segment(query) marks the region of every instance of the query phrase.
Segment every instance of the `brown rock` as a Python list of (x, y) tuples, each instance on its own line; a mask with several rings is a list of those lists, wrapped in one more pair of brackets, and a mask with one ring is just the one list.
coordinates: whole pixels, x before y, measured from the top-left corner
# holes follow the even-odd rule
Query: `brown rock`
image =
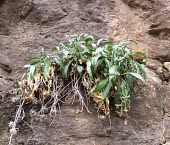
[(163, 66), (164, 64), (164, 66), (168, 71), (170, 74), (170, 62), (164, 62)]
[(162, 69), (163, 65), (160, 61), (159, 61), (155, 59), (148, 59), (146, 66), (151, 69), (155, 71), (155, 73), (162, 77), (163, 73), (163, 67)]
[(155, 59), (151, 59), (149, 58), (146, 64), (147, 67), (153, 70), (158, 70), (156, 69), (162, 68), (163, 64), (159, 61)]
[(156, 2), (156, 0), (148, 1), (150, 0), (124, 0), (128, 5), (134, 8), (141, 8), (145, 10), (149, 10), (149, 9), (153, 8), (153, 6)]
[(170, 78), (170, 74), (167, 70), (163, 68), (163, 75), (164, 79), (163, 77), (164, 80), (169, 80)]
[(154, 71), (147, 68), (145, 70), (146, 74), (146, 78), (147, 82), (151, 83), (148, 81), (150, 81), (155, 84), (160, 85), (162, 84), (162, 80), (161, 80), (160, 76), (157, 75)]

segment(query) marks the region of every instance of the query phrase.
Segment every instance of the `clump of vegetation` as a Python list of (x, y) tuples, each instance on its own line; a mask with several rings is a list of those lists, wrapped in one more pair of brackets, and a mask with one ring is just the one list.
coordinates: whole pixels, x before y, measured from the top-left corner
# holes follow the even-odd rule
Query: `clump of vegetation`
[[(51, 54), (46, 54), (43, 48), (43, 55), (40, 57), (33, 58), (30, 63), (24, 66), (25, 70), (25, 73), (18, 85), (18, 94), (20, 97), (20, 106), (16, 115), (15, 121), (10, 123), (11, 131), (11, 136), (17, 132), (16, 123), (21, 115), (23, 118), (22, 112), (24, 112), (23, 107), (24, 103), (29, 103), (41, 105), (39, 112), (40, 114), (48, 109), (50, 115), (55, 115), (60, 108), (61, 103), (64, 103), (71, 100), (73, 102), (79, 102), (81, 106), (80, 113), (85, 107), (89, 113), (87, 101), (90, 96), (93, 99), (98, 108), (104, 115), (106, 117), (110, 115), (110, 106), (114, 107), (116, 112), (121, 116), (130, 108), (131, 93), (135, 78), (138, 79), (145, 83), (143, 76), (144, 73), (143, 68), (143, 64), (145, 64), (146, 55), (141, 52), (132, 53), (127, 47), (128, 44), (134, 42), (131, 40), (127, 40), (116, 43), (109, 39), (102, 38), (97, 41), (90, 35), (84, 33), (79, 35), (71, 35), (67, 36), (69, 43), (65, 44), (61, 44), (51, 49)], [(136, 62), (135, 55), (141, 55), (144, 59)], [(114, 101), (110, 102), (111, 97)]]

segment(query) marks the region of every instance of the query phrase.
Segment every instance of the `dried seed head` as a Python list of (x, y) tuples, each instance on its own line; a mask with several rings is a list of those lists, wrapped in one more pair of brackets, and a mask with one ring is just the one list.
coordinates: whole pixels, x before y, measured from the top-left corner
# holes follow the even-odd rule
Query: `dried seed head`
[(47, 90), (43, 90), (43, 97), (48, 98), (50, 96), (50, 92)]
[(35, 100), (35, 96), (34, 93), (31, 93), (28, 98), (27, 96), (25, 99), (28, 103), (29, 101), (30, 103), (35, 102), (36, 98)]

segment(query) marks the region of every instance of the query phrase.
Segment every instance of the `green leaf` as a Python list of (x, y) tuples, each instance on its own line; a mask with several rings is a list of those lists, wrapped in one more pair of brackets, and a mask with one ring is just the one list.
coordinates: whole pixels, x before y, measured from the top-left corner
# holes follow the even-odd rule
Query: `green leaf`
[(87, 64), (87, 71), (90, 77), (93, 78), (92, 70), (91, 66), (92, 67), (91, 61), (88, 61)]
[(102, 80), (101, 79), (99, 76), (96, 80), (95, 78), (95, 82), (98, 83)]
[(31, 78), (33, 75), (34, 75), (36, 67), (34, 66), (36, 65), (31, 65), (29, 73)]
[(134, 40), (122, 40), (124, 41), (120, 41), (117, 45), (118, 47), (122, 46), (124, 49), (128, 44), (132, 43), (136, 43), (135, 42)]
[(104, 99), (107, 97), (108, 97), (108, 95), (112, 86), (112, 83), (110, 82), (108, 82), (102, 94), (101, 98)]
[(146, 64), (146, 63), (148, 59), (147, 55), (145, 53), (141, 52), (136, 52), (135, 51), (134, 56), (137, 55), (142, 55), (143, 56), (143, 60), (139, 63), (145, 64)]
[(146, 84), (146, 81), (145, 80), (140, 74), (131, 72), (127, 72), (126, 74), (130, 74), (135, 77), (137, 78)]
[(82, 72), (84, 69), (82, 66), (78, 65), (77, 66), (77, 70), (80, 75), (82, 75)]
[(107, 38), (102, 38), (97, 41), (97, 46), (101, 45), (99, 44), (101, 43), (108, 40)]
[(97, 61), (94, 68), (94, 73), (95, 73), (99, 65), (101, 65), (105, 58), (106, 57), (100, 57)]
[(69, 53), (72, 51), (64, 50), (63, 49), (63, 54), (66, 56), (63, 56), (67, 58)]
[(105, 48), (103, 47), (99, 47), (99, 49), (98, 47), (94, 53), (97, 54), (103, 52)]
[(122, 80), (121, 86), (120, 84), (122, 95), (125, 96), (127, 95), (127, 91), (126, 86)]
[(86, 58), (83, 56), (87, 56), (85, 55), (80, 54), (80, 58), (81, 58), (83, 62), (86, 62)]
[(114, 102), (115, 106), (120, 105), (120, 101), (122, 101), (120, 99), (121, 95), (121, 91), (119, 87), (116, 91), (115, 89), (114, 98)]
[(126, 81), (128, 84), (130, 88), (131, 90), (133, 86), (133, 76), (128, 74), (126, 74)]
[(113, 83), (111, 84), (115, 84), (116, 82), (116, 76), (114, 75), (109, 75), (109, 81)]
[(44, 76), (47, 78), (49, 70), (50, 64), (50, 62), (46, 61), (44, 67)]
[(55, 48), (56, 47), (52, 47), (51, 49), (52, 53), (54, 52)]
[(105, 44), (108, 44), (108, 46), (115, 44), (114, 43), (112, 39), (110, 38), (106, 40), (108, 41), (105, 42)]
[(64, 66), (63, 74), (66, 79), (68, 79), (68, 70), (70, 65), (72, 61), (70, 61), (70, 63), (69, 61), (65, 67)]
[(101, 64), (105, 57), (103, 57), (103, 56), (99, 54), (99, 55), (92, 57), (91, 63), (92, 61), (92, 65), (94, 68), (94, 73), (95, 71), (100, 64)]
[(107, 67), (107, 68), (110, 67), (111, 63), (106, 57), (104, 60)]
[(30, 64), (26, 64), (25, 66), (24, 64), (24, 68), (26, 68), (26, 69), (31, 67), (31, 65)]
[(61, 68), (63, 68), (63, 64), (61, 58), (59, 57), (55, 57), (54, 59), (56, 63), (60, 65)]
[[(81, 48), (84, 48), (82, 49), (87, 51), (88, 50), (86, 46), (84, 45), (80, 45)], [(78, 49), (81, 51), (83, 50)]]
[(56, 48), (59, 53), (60, 50), (60, 46), (56, 46), (55, 48)]
[(116, 70), (117, 72), (117, 67), (118, 66), (114, 65), (110, 67), (109, 70), (109, 75), (115, 75)]
[(97, 48), (97, 45), (94, 43), (91, 44), (91, 45), (94, 50), (98, 49)]
[(86, 44), (86, 42), (84, 41), (80, 41), (76, 43), (80, 45), (82, 44)]
[(40, 60), (36, 59), (36, 60), (31, 62), (30, 65), (34, 65), (40, 63), (38, 62), (42, 62)]
[(83, 40), (87, 43), (89, 41), (94, 41), (94, 40), (93, 36), (86, 34), (84, 34), (85, 39)]
[(108, 78), (105, 79), (101, 81), (96, 85), (94, 86), (90, 92), (93, 93), (98, 92), (105, 88), (105, 87), (108, 82)]

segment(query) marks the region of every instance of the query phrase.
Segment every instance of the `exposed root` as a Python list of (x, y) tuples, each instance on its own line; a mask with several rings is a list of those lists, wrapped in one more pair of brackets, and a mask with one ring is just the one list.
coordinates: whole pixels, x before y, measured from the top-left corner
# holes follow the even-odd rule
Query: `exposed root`
[(72, 80), (73, 80), (72, 85), (72, 90), (74, 94), (73, 93), (73, 98), (75, 101), (75, 97), (78, 97), (78, 101), (80, 104), (81, 108), (82, 109), (77, 112), (83, 112), (83, 108), (85, 107), (87, 111), (87, 112), (91, 113), (89, 110), (87, 105), (86, 104), (84, 100), (84, 97), (82, 95), (80, 91), (80, 82), (79, 84), (80, 78), (76, 78), (78, 77), (74, 74)]
[(23, 101), (21, 102), (15, 116), (15, 118), (13, 122), (12, 121), (9, 123), (9, 127), (12, 129), (9, 130), (11, 134), (10, 137), (8, 145), (12, 145), (12, 139), (13, 135), (16, 135), (19, 130), (20, 129), (16, 128), (17, 123), (19, 119), (22, 119), (22, 121), (25, 116), (25, 113), (23, 109), (23, 107), (25, 100), (21, 100)]

